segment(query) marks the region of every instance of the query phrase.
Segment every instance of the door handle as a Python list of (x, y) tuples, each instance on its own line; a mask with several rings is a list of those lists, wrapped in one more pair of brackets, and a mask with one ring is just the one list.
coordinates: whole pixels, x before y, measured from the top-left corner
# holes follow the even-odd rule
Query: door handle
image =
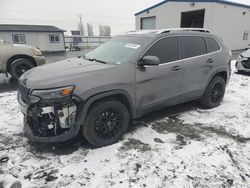
[(213, 59), (209, 59), (208, 58), (207, 63), (213, 63), (215, 61)]
[(170, 69), (173, 71), (177, 71), (181, 69), (181, 67), (179, 66), (175, 66)]

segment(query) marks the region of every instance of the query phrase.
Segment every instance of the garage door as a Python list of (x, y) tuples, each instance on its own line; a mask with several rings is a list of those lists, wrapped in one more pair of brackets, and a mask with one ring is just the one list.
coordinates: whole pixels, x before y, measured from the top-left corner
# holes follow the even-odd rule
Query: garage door
[(156, 17), (149, 17), (145, 18), (141, 18), (141, 29), (155, 29), (156, 27)]

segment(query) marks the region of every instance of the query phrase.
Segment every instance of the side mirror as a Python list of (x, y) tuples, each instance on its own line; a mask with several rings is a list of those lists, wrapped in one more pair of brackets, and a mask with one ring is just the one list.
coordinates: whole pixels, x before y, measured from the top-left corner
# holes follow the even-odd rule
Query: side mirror
[(158, 57), (154, 56), (145, 56), (138, 62), (138, 66), (143, 66), (147, 65), (152, 66), (156, 66), (160, 64), (160, 59)]

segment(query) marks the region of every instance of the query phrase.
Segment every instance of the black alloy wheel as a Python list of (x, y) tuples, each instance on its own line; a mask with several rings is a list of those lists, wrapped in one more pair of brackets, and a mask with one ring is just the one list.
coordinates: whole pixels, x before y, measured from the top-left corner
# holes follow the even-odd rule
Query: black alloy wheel
[(128, 110), (125, 105), (120, 102), (113, 99), (109, 99), (102, 102), (98, 102), (91, 107), (81, 131), (83, 135), (92, 145), (100, 147), (110, 145), (119, 141), (123, 134), (127, 131), (129, 124), (129, 120), (130, 118)]
[(206, 108), (213, 108), (218, 107), (221, 103), (223, 99), (225, 92), (226, 83), (223, 77), (219, 76), (215, 76), (210, 82), (207, 87), (201, 99), (200, 98), (200, 103)]
[(216, 103), (222, 100), (224, 94), (223, 91), (223, 84), (219, 83), (216, 83), (212, 89), (211, 94), (211, 101), (214, 103)]
[(121, 128), (122, 124), (121, 123), (123, 117), (122, 114), (121, 109), (120, 109), (116, 107), (110, 107), (99, 114), (97, 118), (95, 123), (95, 127), (96, 135), (101, 138), (106, 139), (112, 138), (114, 136), (118, 133)]

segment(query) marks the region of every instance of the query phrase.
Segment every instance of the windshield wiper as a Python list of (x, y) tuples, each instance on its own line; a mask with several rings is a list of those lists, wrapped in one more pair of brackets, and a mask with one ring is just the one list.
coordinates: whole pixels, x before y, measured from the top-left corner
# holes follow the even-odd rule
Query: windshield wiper
[(96, 62), (99, 62), (104, 64), (108, 63), (107, 62), (100, 60), (96, 59), (92, 59)]
[(93, 58), (87, 58), (85, 55), (84, 58), (90, 61), (101, 62), (99, 63), (107, 64), (107, 62)]

